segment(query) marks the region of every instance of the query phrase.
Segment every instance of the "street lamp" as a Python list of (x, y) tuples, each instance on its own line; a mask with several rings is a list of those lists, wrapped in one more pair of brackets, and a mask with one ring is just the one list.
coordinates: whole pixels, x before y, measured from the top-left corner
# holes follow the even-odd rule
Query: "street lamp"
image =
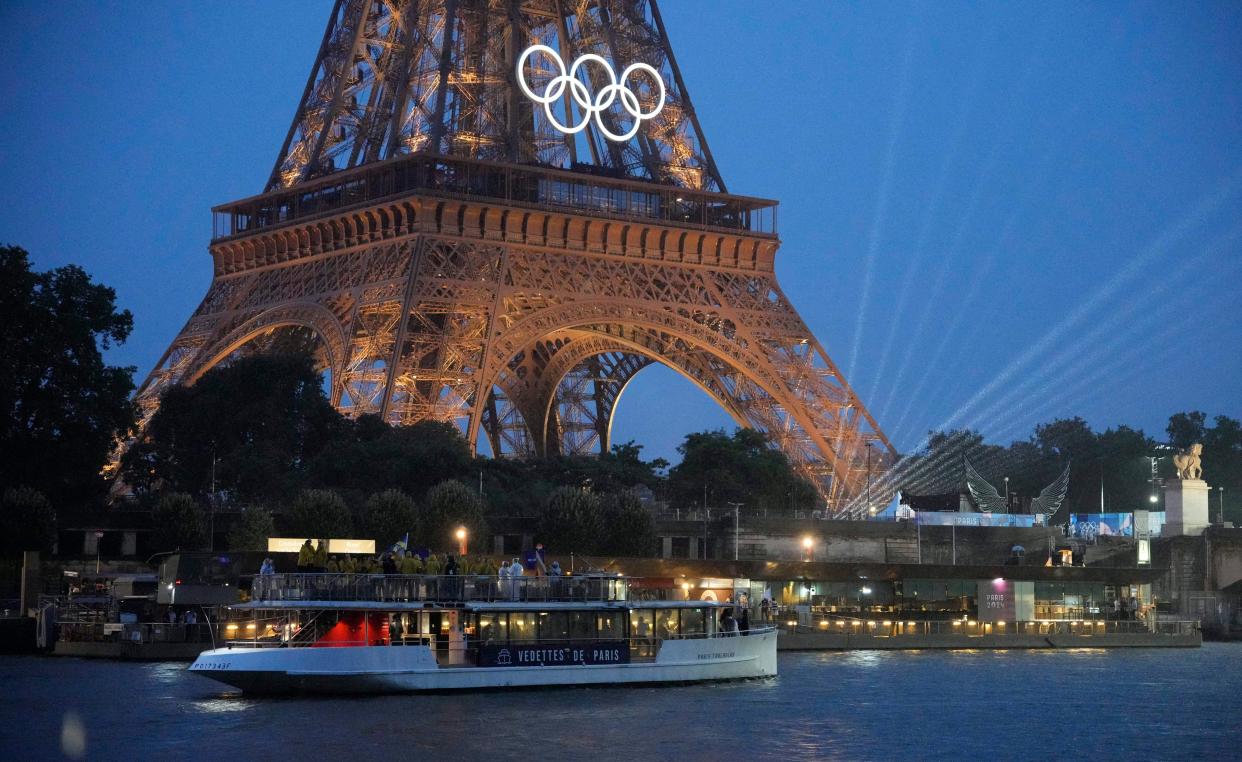
[(1223, 513), (1223, 504), (1224, 486), (1218, 486), (1219, 494), (1219, 521), (1222, 525), (1224, 524)]
[(458, 542), (459, 550), (459, 554), (464, 556), (467, 552), (467, 540), (468, 534), (466, 529), (464, 526), (458, 528), (455, 533), (455, 536)]
[(808, 535), (802, 539), (802, 544), (804, 551), (804, 561), (813, 561), (813, 555), (814, 541), (812, 537)]

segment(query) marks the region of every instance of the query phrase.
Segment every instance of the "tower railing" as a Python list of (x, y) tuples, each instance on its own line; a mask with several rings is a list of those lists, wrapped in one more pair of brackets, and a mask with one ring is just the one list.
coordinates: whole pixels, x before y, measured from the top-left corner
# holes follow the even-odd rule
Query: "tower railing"
[(576, 171), (416, 153), (325, 176), (281, 191), (275, 191), (213, 208), (213, 242), (417, 192), (449, 198), (498, 200), (504, 203), (550, 211), (569, 211), (613, 218), (661, 222), (690, 227), (776, 237), (776, 202), (766, 199), (698, 191), (644, 181), (609, 177)]

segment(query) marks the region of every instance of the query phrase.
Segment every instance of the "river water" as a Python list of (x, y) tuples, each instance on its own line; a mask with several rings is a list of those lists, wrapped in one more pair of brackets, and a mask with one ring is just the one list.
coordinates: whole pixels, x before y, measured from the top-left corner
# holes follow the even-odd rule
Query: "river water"
[(762, 681), (651, 688), (579, 688), (508, 692), (339, 698), (245, 698), (217, 683), (186, 672), (181, 663), (131, 663), (31, 657), (0, 657), (0, 760), (60, 758), (66, 750), (89, 759), (184, 758), (250, 760), (538, 759), (542, 762), (625, 759), (959, 759), (1242, 759), (1242, 645), (1208, 644), (1201, 649), (1160, 650), (833, 652), (781, 654), (779, 677)]

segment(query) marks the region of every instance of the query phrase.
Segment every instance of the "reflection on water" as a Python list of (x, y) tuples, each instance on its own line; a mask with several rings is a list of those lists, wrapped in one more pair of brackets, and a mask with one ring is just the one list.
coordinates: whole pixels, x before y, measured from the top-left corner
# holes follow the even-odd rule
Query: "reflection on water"
[(256, 704), (255, 700), (245, 698), (239, 694), (227, 694), (222, 696), (195, 701), (193, 705), (200, 711), (208, 713), (224, 713), (246, 711), (252, 709)]
[(96, 759), (195, 756), (343, 758), (434, 755), (447, 759), (489, 757), (680, 759), (747, 757), (791, 759), (1089, 758), (1213, 759), (1235, 757), (1242, 741), (1233, 701), (1242, 679), (1242, 646), (1210, 644), (1201, 649), (1030, 651), (868, 651), (783, 654), (778, 678), (737, 683), (666, 687), (554, 689), (536, 691), (339, 698), (247, 698), (185, 671), (185, 664), (144, 664), (0, 656), (0, 689), (11, 699), (0, 703), (0, 759), (74, 757)]

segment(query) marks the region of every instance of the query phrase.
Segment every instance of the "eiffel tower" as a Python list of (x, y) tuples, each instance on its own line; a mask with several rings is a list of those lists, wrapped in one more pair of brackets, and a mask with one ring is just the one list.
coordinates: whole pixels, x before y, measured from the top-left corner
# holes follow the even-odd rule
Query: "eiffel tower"
[(818, 489), (832, 516), (860, 516), (872, 478), (891, 465), (896, 452), (774, 279), (776, 201), (729, 194), (706, 142), (654, 0), (337, 0), (291, 127), (262, 194), (213, 208), (213, 281), (205, 297), (137, 393), (144, 426), (171, 385), (195, 382), (203, 373), (292, 329), (315, 335), (332, 403), (346, 415), (375, 414), (396, 425), (431, 419), (454, 422), (475, 448), (483, 435), (495, 457), (607, 451), (616, 405), (628, 383), (650, 363), (663, 363), (701, 387), (741, 425), (760, 429)]

